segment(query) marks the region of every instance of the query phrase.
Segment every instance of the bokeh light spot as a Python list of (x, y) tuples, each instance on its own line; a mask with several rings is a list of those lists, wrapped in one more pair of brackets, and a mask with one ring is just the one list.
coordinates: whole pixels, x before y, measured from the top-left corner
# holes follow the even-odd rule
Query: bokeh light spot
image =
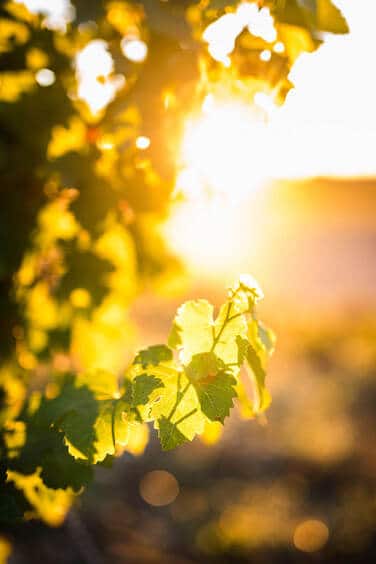
[(45, 87), (51, 86), (55, 82), (56, 78), (55, 73), (51, 70), (47, 68), (42, 68), (36, 73), (35, 77), (36, 81), (40, 86)]
[(294, 532), (293, 539), (294, 544), (297, 549), (309, 553), (318, 551), (327, 543), (329, 536), (329, 531), (326, 524), (319, 520), (312, 519), (301, 522), (296, 528)]
[(124, 37), (121, 42), (121, 48), (123, 53), (126, 58), (135, 63), (141, 63), (145, 60), (147, 56), (148, 50), (146, 43), (138, 38), (134, 38)]
[(179, 493), (179, 485), (175, 477), (169, 472), (162, 470), (156, 470), (148, 473), (143, 477), (140, 483), (139, 489), (141, 497), (143, 498), (145, 502), (153, 506), (163, 506), (171, 504), (175, 500)]
[(146, 136), (138, 136), (136, 140), (136, 147), (141, 150), (145, 150), (149, 147), (151, 143), (150, 138), (149, 138)]

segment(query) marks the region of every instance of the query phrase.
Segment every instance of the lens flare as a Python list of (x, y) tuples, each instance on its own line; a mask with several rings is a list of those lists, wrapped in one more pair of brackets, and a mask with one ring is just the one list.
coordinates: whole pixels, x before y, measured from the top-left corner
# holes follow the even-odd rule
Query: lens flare
[(181, 153), (182, 168), (177, 180), (176, 190), (189, 198), (195, 197), (224, 195), (233, 201), (237, 201), (253, 191), (258, 189), (262, 180), (267, 176), (268, 167), (270, 159), (267, 146), (268, 138), (267, 126), (261, 118), (261, 113), (253, 106), (238, 101), (218, 102), (211, 97), (206, 97), (201, 115), (188, 120), (183, 137)]
[[(206, 275), (235, 272), (241, 268), (244, 257), (242, 249), (246, 248), (249, 235), (249, 212), (244, 203), (253, 197), (257, 198), (273, 167), (269, 144), (270, 136), (265, 117), (274, 106), (272, 99), (265, 94), (258, 92), (253, 104), (234, 98), (220, 100), (210, 93), (205, 99), (199, 112), (187, 120), (180, 148), (180, 170), (176, 178), (175, 191), (178, 198), (164, 227), (166, 239), (173, 250), (185, 260), (187, 267), (202, 272)], [(257, 231), (256, 220), (254, 226)]]

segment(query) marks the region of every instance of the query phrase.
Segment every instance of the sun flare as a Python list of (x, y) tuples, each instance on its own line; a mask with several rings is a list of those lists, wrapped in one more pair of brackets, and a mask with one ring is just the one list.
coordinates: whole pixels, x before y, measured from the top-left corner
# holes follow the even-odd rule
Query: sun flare
[(269, 111), (273, 102), (264, 94), (252, 104), (235, 97), (221, 100), (209, 94), (205, 99), (199, 111), (187, 119), (181, 142), (179, 159), (180, 169), (176, 179), (175, 192), (177, 198), (165, 227), (165, 235), (171, 246), (193, 270), (205, 271), (205, 274), (234, 271), (241, 267), (243, 256), (241, 250), (245, 245), (249, 214), (245, 205), (252, 197), (257, 199), (271, 172), (273, 158), (268, 147), (270, 139), (266, 108), (261, 106), (263, 101)]
[(181, 145), (181, 161), (182, 167), (176, 181), (176, 191), (189, 199), (216, 198), (220, 197), (235, 202), (244, 198), (251, 192), (258, 189), (263, 180), (268, 176), (269, 157), (267, 148), (268, 138), (268, 127), (265, 122), (264, 115), (260, 108), (237, 100), (225, 101), (217, 101), (212, 95), (208, 95), (203, 103), (201, 113), (187, 120)]

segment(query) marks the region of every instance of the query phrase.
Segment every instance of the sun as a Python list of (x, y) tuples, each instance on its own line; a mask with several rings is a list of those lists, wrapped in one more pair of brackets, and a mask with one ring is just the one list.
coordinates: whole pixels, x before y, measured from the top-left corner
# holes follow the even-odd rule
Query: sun
[[(243, 251), (247, 246), (246, 239), (249, 235), (249, 201), (253, 198), (257, 199), (272, 169), (273, 157), (270, 153), (268, 124), (265, 107), (236, 98), (218, 99), (209, 93), (199, 111), (187, 117), (178, 155), (179, 172), (176, 179), (175, 190), (176, 200), (172, 206), (170, 215), (164, 227), (165, 238), (172, 250), (181, 257), (189, 269), (216, 276), (220, 273), (238, 271), (244, 259)], [(257, 100), (267, 106), (270, 99), (261, 97)]]
[(176, 191), (184, 194), (187, 199), (224, 198), (234, 202), (246, 197), (253, 191), (258, 189), (268, 174), (270, 167), (268, 148), (268, 127), (266, 123), (264, 110), (256, 105), (239, 100), (217, 100), (210, 93), (205, 99), (199, 114), (187, 119), (182, 141), (180, 158), (181, 168), (176, 181)]

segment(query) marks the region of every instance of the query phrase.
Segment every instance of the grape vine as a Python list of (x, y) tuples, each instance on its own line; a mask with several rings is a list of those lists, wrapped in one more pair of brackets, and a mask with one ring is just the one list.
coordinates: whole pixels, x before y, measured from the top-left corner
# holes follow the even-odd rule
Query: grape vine
[[(0, 7), (0, 56), (5, 70), (0, 70), (0, 110), (2, 186), (6, 202), (1, 208), (0, 275), (3, 322), (0, 327), (0, 521), (11, 522), (37, 517), (52, 525), (60, 525), (77, 495), (90, 483), (96, 465), (111, 466), (112, 460), (126, 450), (136, 454), (144, 451), (150, 426), (156, 430), (163, 450), (172, 449), (223, 424), (236, 399), (243, 414), (253, 418), (267, 409), (272, 399), (265, 385), (266, 364), (274, 346), (274, 336), (256, 317), (256, 305), (263, 295), (251, 277), (241, 278), (215, 316), (213, 306), (206, 300), (187, 301), (178, 310), (167, 342), (140, 351), (124, 372), (124, 359), (134, 346), (129, 308), (145, 287), (165, 285), (182, 271), (178, 260), (172, 256), (159, 232), (175, 192), (176, 162), (166, 149), (177, 142), (176, 134), (189, 108), (200, 107), (208, 94), (240, 97), (248, 105), (259, 92), (269, 95), (274, 104), (281, 104), (292, 86), (288, 75), (299, 54), (316, 50), (327, 33), (348, 33), (346, 21), (331, 0), (202, 0), (198, 2), (130, 2), (113, 0), (72, 2), (76, 9), (76, 20), (63, 22), (62, 28), (51, 27), (45, 14), (32, 13), (21, 3), (9, 0)], [(131, 38), (146, 57), (132, 57), (126, 47)], [(81, 72), (83, 55), (94, 74), (88, 77)]]
[[(227, 299), (214, 318), (214, 307), (206, 300), (187, 301), (178, 310), (172, 326), (167, 345), (154, 345), (138, 353), (120, 381), (115, 374), (104, 370), (95, 370), (64, 377), (52, 392), (47, 390), (41, 395), (31, 394), (13, 420), (8, 422), (3, 438), (2, 451), (2, 476), (6, 492), (0, 495), (2, 517), (21, 518), (36, 511), (43, 517), (47, 502), (56, 504), (59, 498), (67, 503), (92, 480), (94, 466), (98, 464), (110, 465), (112, 458), (122, 453), (130, 438), (142, 426), (149, 422), (156, 429), (163, 450), (170, 450), (203, 433), (206, 426), (214, 422), (224, 423), (237, 397), (248, 404), (254, 415), (264, 411), (270, 403), (270, 397), (265, 385), (266, 364), (275, 344), (273, 334), (256, 318), (256, 304), (262, 297), (262, 292), (250, 276), (243, 276), (235, 287), (229, 290)], [(253, 385), (252, 398), (246, 396), (240, 375), (243, 364), (247, 367), (247, 373)]]

